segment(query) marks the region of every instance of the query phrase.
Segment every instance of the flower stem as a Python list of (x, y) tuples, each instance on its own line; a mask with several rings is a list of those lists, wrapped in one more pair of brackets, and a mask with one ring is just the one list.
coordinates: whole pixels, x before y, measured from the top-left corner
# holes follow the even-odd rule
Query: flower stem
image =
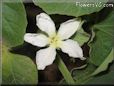
[(60, 56), (60, 55), (57, 54), (57, 57), (56, 62), (58, 67), (64, 78), (68, 84), (75, 84), (75, 82), (72, 77), (71, 74), (64, 63)]

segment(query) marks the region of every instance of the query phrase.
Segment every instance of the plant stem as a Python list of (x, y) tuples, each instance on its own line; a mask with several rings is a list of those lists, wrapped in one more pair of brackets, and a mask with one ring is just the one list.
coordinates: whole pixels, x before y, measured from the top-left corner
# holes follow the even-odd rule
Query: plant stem
[(57, 54), (57, 57), (56, 62), (58, 67), (64, 78), (68, 84), (75, 84), (75, 82), (72, 77), (71, 74), (64, 63), (60, 56), (60, 55)]

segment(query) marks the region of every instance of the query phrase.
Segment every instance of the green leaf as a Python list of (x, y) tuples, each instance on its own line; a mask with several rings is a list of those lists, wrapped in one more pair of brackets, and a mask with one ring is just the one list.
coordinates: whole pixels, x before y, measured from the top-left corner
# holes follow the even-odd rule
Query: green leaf
[(90, 35), (85, 32), (84, 31), (82, 28), (80, 28), (73, 37), (72, 39), (78, 42), (80, 45), (81, 46), (86, 42), (89, 40), (90, 36)]
[(86, 84), (90, 84), (93, 85), (91, 84), (98, 85), (96, 84), (101, 85), (99, 84), (103, 85), (105, 84), (106, 85), (114, 85), (114, 71), (112, 71), (108, 73), (99, 77), (95, 77), (89, 80)]
[[(89, 65), (85, 68), (80, 70), (77, 70), (77, 69), (72, 72), (72, 76), (73, 74), (75, 81), (76, 79), (76, 84), (79, 85), (83, 85), (98, 84), (114, 84), (113, 82), (114, 80), (114, 76), (113, 78), (114, 74), (114, 69), (113, 71), (114, 67), (114, 63), (113, 63), (110, 68), (109, 72), (106, 72), (101, 75), (95, 76), (91, 76), (91, 75), (95, 70), (96, 72), (96, 67), (94, 65), (90, 64), (87, 64)], [(65, 84), (65, 81), (64, 82)]]
[(73, 75), (76, 82), (74, 83), (79, 84), (85, 84), (91, 77), (91, 72), (92, 74), (95, 69), (96, 69), (94, 65), (88, 64), (88, 66), (87, 67), (80, 70), (77, 70), (77, 69), (72, 72), (72, 76)]
[(2, 31), (2, 20), (1, 22), (2, 16), (2, 1), (0, 0), (0, 37), (1, 39)]
[(98, 22), (100, 23), (94, 25), (93, 28), (94, 33), (95, 31), (95, 36), (93, 40), (90, 44), (91, 51), (90, 52), (90, 58), (89, 58), (91, 63), (92, 63), (98, 66), (99, 65), (101, 65), (109, 54), (112, 48), (113, 44), (112, 40), (114, 36), (113, 32), (114, 26), (114, 17), (113, 13), (114, 15), (114, 9), (102, 22)]
[(100, 76), (97, 76), (90, 79), (86, 84), (96, 84), (94, 85), (100, 84), (104, 84), (102, 85), (107, 84), (114, 85), (114, 60), (112, 64), (111, 64), (108, 72)]
[(59, 55), (57, 55), (56, 63), (59, 69), (67, 83), (68, 84), (75, 84), (75, 82), (72, 77), (71, 74), (67, 68)]
[(3, 27), (2, 32), (3, 32), (2, 36), (3, 42), (2, 44), (4, 44), (2, 50), (2, 84), (18, 85), (23, 84), (21, 85), (28, 84), (37, 84), (38, 82), (38, 73), (37, 69), (35, 65), (31, 59), (25, 56), (18, 55), (10, 53), (8, 50), (10, 47), (18, 45), (23, 43), (23, 37), (26, 30), (27, 21), (26, 16), (25, 10), (23, 4), (22, 5), (21, 0), (12, 0), (17, 2), (3, 2), (2, 7), (2, 25)]
[(4, 42), (7, 42), (7, 46), (11, 46), (10, 47), (18, 45), (22, 43), (23, 43), (23, 37), (26, 30), (27, 21), (26, 16), (25, 10), (23, 4), (22, 5), (21, 0), (16, 0), (21, 2), (16, 3), (18, 2), (13, 3), (7, 2), (3, 2), (2, 7), (2, 24), (3, 28), (2, 30), (3, 34), (3, 38)]
[(1, 14), (2, 10), (2, 2), (0, 0), (0, 85), (2, 82), (2, 72), (1, 67), (2, 69), (1, 61), (2, 63), (1, 59), (2, 61), (1, 54), (1, 39), (2, 29), (1, 25), (2, 23), (1, 18), (2, 20), (2, 12)]
[[(94, 65), (88, 64), (88, 66), (87, 66), (82, 69), (80, 69), (76, 68), (72, 70), (72, 75), (75, 80), (75, 85), (83, 85), (84, 84), (92, 78), (91, 75), (92, 72), (96, 69)], [(64, 79), (59, 83), (63, 83), (66, 84), (66, 81)]]
[[(93, 0), (89, 1), (91, 0), (59, 0), (61, 1), (55, 0), (47, 0), (49, 1), (45, 0), (33, 0), (35, 4), (35, 5), (40, 6), (43, 10), (49, 14), (60, 14), (65, 15), (76, 16), (76, 17), (88, 14), (95, 12), (101, 11), (100, 10), (104, 7), (101, 5), (105, 3), (109, 0), (98, 0), (100, 1), (97, 0), (96, 2)], [(91, 7), (85, 6), (87, 7), (82, 7), (79, 5), (81, 4), (85, 4), (85, 5), (89, 4), (93, 4), (96, 5)], [(79, 4), (75, 4), (77, 3), (81, 3)]]
[(19, 84), (17, 85), (22, 84), (37, 84), (38, 80), (37, 72), (35, 64), (28, 58), (24, 56), (12, 54), (8, 51), (7, 47), (3, 45), (2, 52), (3, 53), (2, 58), (2, 84), (14, 84), (12, 85)]
[(103, 61), (102, 64), (91, 74), (94, 75), (95, 75), (101, 72), (101, 71), (105, 71), (108, 67), (109, 63), (111, 63), (114, 59), (113, 54), (114, 50), (112, 48), (112, 50), (105, 60), (104, 59), (104, 63)]
[(1, 51), (2, 47), (1, 49), (2, 45), (1, 47), (1, 40), (0, 43), (0, 85), (2, 82), (2, 69), (1, 71), (2, 67), (2, 55)]
[(103, 84), (108, 85), (114, 85), (114, 61), (113, 64), (109, 65), (111, 66), (108, 72), (100, 76), (92, 77), (88, 82), (87, 80), (86, 84), (92, 84), (97, 85), (98, 83), (98, 85), (102, 84), (103, 86)]

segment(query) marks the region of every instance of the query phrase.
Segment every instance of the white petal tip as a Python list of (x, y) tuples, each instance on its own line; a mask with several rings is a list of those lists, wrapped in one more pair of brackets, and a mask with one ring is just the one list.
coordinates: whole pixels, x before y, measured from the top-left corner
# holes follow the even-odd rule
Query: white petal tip
[(75, 19), (71, 19), (61, 24), (59, 30), (58, 31), (58, 35), (60, 35), (63, 40), (66, 39), (70, 38), (78, 29), (80, 27), (81, 21), (82, 20)]
[(82, 60), (86, 60), (86, 58), (84, 57), (79, 58)]
[(38, 20), (40, 18), (50, 19), (50, 17), (45, 13), (41, 13), (37, 15), (36, 18)]
[(45, 13), (40, 13), (40, 14), (36, 16), (36, 24), (39, 28), (41, 31), (45, 32), (49, 35), (52, 35), (50, 34), (55, 33), (55, 29), (56, 31), (55, 26), (55, 25), (53, 21), (50, 17), (50, 16)]
[(47, 66), (51, 64), (52, 64), (55, 59), (56, 55), (56, 51), (55, 48), (49, 47), (48, 48), (39, 50), (38, 52), (37, 50), (36, 58), (36, 62), (38, 70), (44, 70), (46, 67)]
[(29, 37), (31, 34), (30, 33), (26, 33), (24, 36), (24, 41), (28, 42), (29, 41)]
[(37, 66), (37, 69), (40, 70), (44, 70), (46, 68), (43, 66)]

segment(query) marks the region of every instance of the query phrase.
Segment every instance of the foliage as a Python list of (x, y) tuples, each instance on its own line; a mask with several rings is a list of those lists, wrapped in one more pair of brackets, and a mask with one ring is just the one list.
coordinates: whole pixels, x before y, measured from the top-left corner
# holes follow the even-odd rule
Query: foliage
[[(78, 70), (77, 68), (71, 69), (74, 70), (70, 73), (61, 58), (61, 56), (60, 55), (58, 59), (56, 59), (56, 63), (64, 78), (61, 82), (61, 84), (109, 84), (113, 84), (114, 78), (114, 64), (110, 64), (114, 62), (113, 51), (113, 43), (112, 41), (114, 37), (113, 31), (114, 27), (114, 9), (112, 8), (104, 8), (103, 6), (99, 7), (84, 7), (76, 6), (76, 1), (74, 0), (67, 1), (63, 0), (60, 1), (56, 0), (33, 0), (33, 1), (35, 5), (40, 7), (48, 14), (57, 14), (65, 16), (71, 16), (76, 17), (85, 18), (85, 22), (83, 24), (87, 23), (88, 25), (84, 26), (86, 27), (81, 27), (77, 32), (72, 38), (73, 40), (78, 41), (81, 46), (85, 43), (89, 44), (90, 49), (89, 56), (87, 59), (87, 66), (82, 69)], [(37, 84), (38, 82), (38, 73), (37, 69), (35, 65), (31, 59), (25, 56), (14, 54), (13, 54), (8, 50), (12, 47), (22, 44), (24, 40), (23, 39), (24, 33), (25, 35), (27, 25), (27, 21), (25, 9), (23, 4), (21, 0), (18, 0), (18, 4), (17, 2), (13, 3), (6, 2), (2, 2), (2, 34), (2, 40), (3, 38), (2, 45), (3, 45), (2, 50), (2, 55), (3, 53), (2, 60), (2, 84)], [(90, 1), (86, 0), (81, 2), (84, 2), (82, 3), (88, 2)], [(107, 2), (107, 0), (104, 0), (102, 4)], [(97, 1), (102, 3), (102, 0)], [(52, 18), (55, 19), (55, 17)], [(89, 33), (87, 32), (90, 31)]]

